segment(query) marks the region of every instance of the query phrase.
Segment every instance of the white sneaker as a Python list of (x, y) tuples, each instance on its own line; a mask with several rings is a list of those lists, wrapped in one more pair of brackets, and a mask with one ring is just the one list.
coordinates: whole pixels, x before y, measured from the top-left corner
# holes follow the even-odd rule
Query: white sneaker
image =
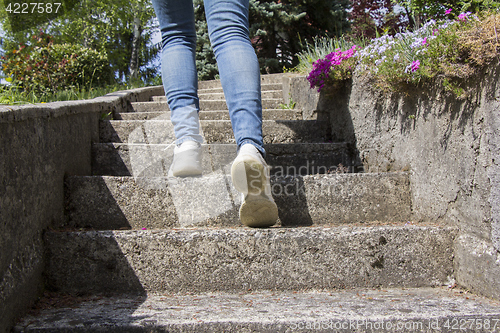
[(231, 173), (233, 184), (238, 191), (242, 193), (243, 197), (243, 201), (239, 211), (240, 219), (244, 225), (251, 227), (268, 227), (274, 225), (278, 218), (278, 209), (272, 197), (269, 175), (269, 167), (256, 147), (251, 144), (244, 144), (240, 149), (237, 157), (234, 161), (231, 168)]
[(200, 143), (191, 140), (183, 142), (181, 145), (175, 147), (174, 150), (173, 160), (168, 173), (168, 177), (179, 177), (198, 176), (202, 174), (202, 167), (201, 158), (202, 152)]

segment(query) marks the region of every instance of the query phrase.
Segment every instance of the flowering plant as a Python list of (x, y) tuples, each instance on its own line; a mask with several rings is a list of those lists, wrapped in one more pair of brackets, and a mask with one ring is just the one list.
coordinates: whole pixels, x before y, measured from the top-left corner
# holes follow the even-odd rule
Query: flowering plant
[[(344, 79), (350, 74), (355, 66), (358, 70), (370, 73), (378, 86), (384, 89), (397, 89), (401, 87), (400, 83), (417, 83), (438, 76), (444, 77), (443, 83), (447, 89), (449, 80), (470, 77), (480, 67), (498, 56), (500, 49), (496, 33), (500, 28), (500, 14), (491, 13), (480, 19), (468, 12), (459, 14), (456, 20), (429, 21), (418, 30), (399, 33), (393, 36), (386, 35), (372, 40), (366, 47), (360, 49), (354, 48), (344, 52), (337, 50), (326, 57), (315, 62), (308, 78), (311, 88), (315, 87), (320, 91), (329, 80)], [(356, 58), (355, 64), (349, 64), (349, 72), (341, 72), (345, 68), (346, 60), (351, 61)], [(461, 89), (452, 88), (455, 93)], [(452, 10), (447, 10), (446, 15), (450, 14)]]
[(352, 61), (348, 63), (348, 60), (355, 56), (358, 47), (354, 45), (349, 50), (343, 51), (338, 49), (313, 63), (313, 69), (306, 79), (310, 82), (311, 88), (316, 88), (319, 93), (325, 85), (325, 83), (330, 77), (331, 71), (335, 69), (336, 79), (342, 79), (346, 78), (347, 74), (350, 76), (354, 63)]

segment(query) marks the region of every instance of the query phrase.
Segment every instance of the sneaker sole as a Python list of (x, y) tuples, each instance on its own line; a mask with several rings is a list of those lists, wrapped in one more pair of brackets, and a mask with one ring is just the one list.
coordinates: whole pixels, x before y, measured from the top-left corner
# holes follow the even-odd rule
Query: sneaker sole
[(252, 194), (257, 195), (263, 192), (266, 180), (266, 175), (263, 164), (259, 161), (250, 157), (246, 157), (234, 162), (231, 168), (231, 173), (233, 185), (237, 190), (245, 195)]
[(198, 176), (202, 175), (202, 171), (197, 168), (190, 169), (186, 168), (183, 169), (183, 170), (173, 173), (172, 171), (171, 175), (175, 177), (191, 177)]
[(245, 225), (249, 227), (269, 227), (275, 224), (278, 219), (278, 210), (276, 204), (272, 201), (267, 198), (259, 196), (255, 197), (247, 196), (244, 201), (240, 208), (239, 214), (241, 222)]

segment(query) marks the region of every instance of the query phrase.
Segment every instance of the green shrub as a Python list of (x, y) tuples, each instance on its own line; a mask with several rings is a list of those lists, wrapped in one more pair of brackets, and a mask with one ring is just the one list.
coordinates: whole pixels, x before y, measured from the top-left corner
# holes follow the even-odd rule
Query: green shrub
[(12, 78), (12, 83), (27, 93), (32, 93), (40, 94), (51, 93), (61, 90), (80, 87), (101, 86), (112, 81), (113, 77), (106, 54), (79, 45), (65, 44), (53, 44), (51, 36), (41, 33), (33, 37), (33, 44), (29, 46), (21, 45), (16, 49), (6, 52), (2, 59), (3, 71), (7, 76)]

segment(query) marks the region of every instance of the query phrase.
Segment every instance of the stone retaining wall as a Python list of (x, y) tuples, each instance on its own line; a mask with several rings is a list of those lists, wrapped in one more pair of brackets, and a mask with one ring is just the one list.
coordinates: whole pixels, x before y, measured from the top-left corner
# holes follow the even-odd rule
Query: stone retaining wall
[(163, 93), (162, 87), (153, 87), (115, 93), (91, 100), (15, 106), (0, 106), (0, 286), (0, 332), (7, 332), (14, 322), (39, 295), (42, 288), (42, 272), (44, 267), (42, 233), (49, 228), (56, 228), (64, 223), (64, 177), (68, 175), (91, 175), (91, 143), (98, 140), (98, 119), (107, 113), (128, 110), (131, 101), (148, 101), (150, 96)]
[(472, 290), (498, 299), (500, 294), (500, 227), (500, 65), (498, 61), (486, 69), (481, 75), (467, 82), (469, 96), (461, 101), (439, 86), (411, 87), (407, 93), (384, 93), (374, 88), (369, 78), (356, 73), (351, 81), (341, 84), (332, 91), (319, 94), (312, 90), (307, 90), (308, 83), (305, 77), (291, 76), (284, 78), (285, 98), (291, 98), (303, 112), (303, 118), (309, 118), (315, 114), (329, 117), (333, 141), (346, 141), (355, 147), (365, 172), (379, 172), (409, 170), (410, 175), (413, 217), (415, 221), (430, 221), (445, 225), (459, 226), (461, 233), (455, 244), (455, 275), (458, 283)]

